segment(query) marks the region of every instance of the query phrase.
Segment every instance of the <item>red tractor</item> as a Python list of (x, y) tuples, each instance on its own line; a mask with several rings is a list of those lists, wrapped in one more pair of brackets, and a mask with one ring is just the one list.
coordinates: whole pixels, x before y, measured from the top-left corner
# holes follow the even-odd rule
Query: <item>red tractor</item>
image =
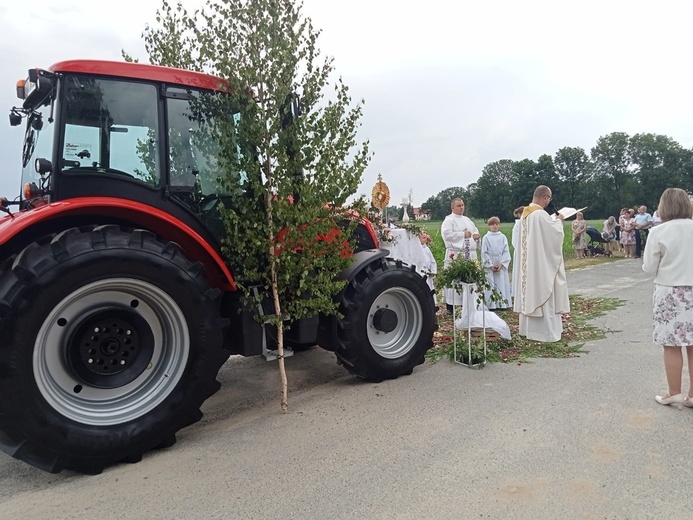
[[(0, 448), (10, 455), (51, 473), (65, 469), (94, 474), (119, 461), (138, 462), (146, 450), (173, 445), (178, 430), (201, 419), (200, 405), (220, 387), (215, 375), (231, 355), (259, 355), (272, 340), (251, 312), (241, 311), (241, 300), (229, 268), (221, 255), (220, 239), (224, 231), (218, 205), (224, 197), (213, 157), (214, 143), (204, 142), (201, 119), (193, 117), (195, 99), (218, 91), (220, 79), (194, 72), (141, 64), (94, 61), (64, 61), (44, 70), (34, 68), (16, 88), (23, 105), (11, 109), (10, 124), (26, 127), (22, 153), (22, 194), (14, 200), (0, 199), (0, 287)], [(364, 219), (355, 230), (353, 265), (340, 276), (349, 282), (336, 297), (340, 317), (320, 316), (291, 324), (286, 343), (297, 347), (318, 346), (334, 352), (339, 362), (354, 375), (374, 382), (411, 373), (431, 346), (436, 323), (433, 298), (425, 279), (412, 267), (390, 258), (379, 246), (371, 224)]]

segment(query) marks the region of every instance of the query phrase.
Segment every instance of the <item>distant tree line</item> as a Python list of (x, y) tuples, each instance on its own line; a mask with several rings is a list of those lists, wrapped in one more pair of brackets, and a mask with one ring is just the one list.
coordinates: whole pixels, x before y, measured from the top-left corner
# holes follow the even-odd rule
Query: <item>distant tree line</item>
[(669, 187), (679, 187), (693, 193), (693, 150), (685, 148), (667, 136), (648, 133), (631, 136), (623, 132), (615, 132), (599, 138), (589, 155), (581, 147), (563, 147), (553, 156), (544, 153), (537, 160), (525, 159), (517, 161), (505, 159), (486, 164), (478, 181), (466, 187), (447, 188), (423, 203), (421, 209), (430, 211), (433, 220), (442, 220), (450, 211), (450, 200), (455, 197), (462, 197), (467, 205), (466, 215), (478, 218), (497, 216), (503, 221), (511, 221), (514, 208), (531, 202), (533, 189), (541, 183), (552, 188), (555, 208), (589, 206), (584, 215), (588, 219), (605, 218), (611, 215), (618, 216), (620, 208), (646, 205), (651, 212), (655, 209), (662, 192)]

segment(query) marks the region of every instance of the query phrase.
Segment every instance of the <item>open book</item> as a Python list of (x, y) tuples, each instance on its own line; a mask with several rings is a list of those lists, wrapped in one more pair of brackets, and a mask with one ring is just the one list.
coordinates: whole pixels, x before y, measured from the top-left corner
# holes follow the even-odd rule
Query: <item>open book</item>
[[(576, 213), (584, 211), (587, 207), (585, 207), (578, 209), (568, 207), (564, 207), (559, 210), (558, 209), (558, 214), (562, 215), (565, 221), (566, 220), (576, 214)], [(555, 215), (554, 218), (558, 218)]]

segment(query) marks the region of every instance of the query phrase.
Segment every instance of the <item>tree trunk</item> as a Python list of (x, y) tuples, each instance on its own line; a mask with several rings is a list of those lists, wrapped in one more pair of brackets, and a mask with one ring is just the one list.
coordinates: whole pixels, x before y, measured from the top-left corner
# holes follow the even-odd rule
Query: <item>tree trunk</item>
[[(286, 412), (288, 408), (288, 385), (284, 359), (283, 330), (283, 322), (280, 318), (277, 323), (277, 354), (281, 383), (281, 390), (280, 405), (283, 412)], [(275, 252), (273, 244), (269, 250), (271, 283), (274, 308), (274, 314), (278, 317), (282, 317), (282, 310), (279, 295), (277, 276), (277, 267), (275, 261)], [(272, 199), (271, 192), (268, 192), (267, 201), (267, 215), (270, 226), (270, 230), (273, 216), (272, 211)], [(271, 243), (274, 243), (274, 236), (271, 236)]]
[[(279, 321), (277, 328), (277, 353), (281, 383), (281, 394), (280, 403), (282, 411), (286, 412), (288, 408), (288, 382), (285, 367), (283, 336), (283, 322)], [(276, 283), (273, 283), (273, 296), (275, 307), (275, 313), (277, 316), (281, 316), (281, 308)]]

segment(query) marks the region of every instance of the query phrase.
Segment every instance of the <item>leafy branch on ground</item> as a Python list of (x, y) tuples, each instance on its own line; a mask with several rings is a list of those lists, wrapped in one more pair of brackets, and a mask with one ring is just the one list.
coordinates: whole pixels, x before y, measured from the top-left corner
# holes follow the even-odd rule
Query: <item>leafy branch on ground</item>
[[(589, 352), (583, 349), (586, 342), (603, 339), (608, 332), (589, 323), (593, 319), (624, 304), (624, 301), (616, 298), (584, 298), (578, 295), (570, 295), (571, 313), (564, 315), (563, 332), (560, 342), (542, 343), (524, 338), (519, 335), (519, 323), (518, 314), (512, 311), (494, 311), (507, 322), (511, 332), (511, 340), (500, 339), (487, 341), (487, 358), (489, 362), (522, 363), (526, 362), (531, 358), (541, 357), (548, 358), (558, 358), (579, 357), (580, 354)], [(434, 347), (428, 351), (426, 356), (430, 361), (435, 362), (443, 358), (453, 359), (453, 321), (450, 315), (439, 316), (439, 329), (434, 336)], [(456, 335), (458, 352), (467, 350), (467, 340), (460, 330)]]

